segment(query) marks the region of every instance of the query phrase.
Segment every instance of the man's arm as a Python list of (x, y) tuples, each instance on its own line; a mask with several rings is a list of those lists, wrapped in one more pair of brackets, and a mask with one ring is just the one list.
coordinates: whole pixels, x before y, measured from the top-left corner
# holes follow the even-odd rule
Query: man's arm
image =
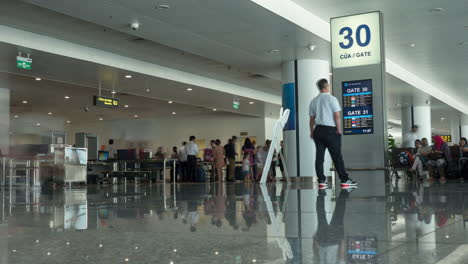
[(315, 123), (315, 116), (310, 116), (310, 135), (312, 139), (313, 137), (313, 135)]
[(342, 134), (341, 125), (340, 115), (341, 111), (337, 111), (336, 113), (335, 111), (333, 115), (336, 127), (336, 132), (339, 136), (340, 135)]

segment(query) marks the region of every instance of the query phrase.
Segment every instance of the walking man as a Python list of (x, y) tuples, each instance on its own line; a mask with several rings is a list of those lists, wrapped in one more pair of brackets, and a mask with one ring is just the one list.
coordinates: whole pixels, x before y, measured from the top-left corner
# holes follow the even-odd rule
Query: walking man
[(330, 93), (330, 88), (327, 79), (322, 79), (317, 82), (317, 86), (321, 93), (311, 101), (309, 113), (310, 115), (310, 124), (311, 138), (314, 139), (316, 146), (316, 157), (315, 166), (319, 184), (319, 188), (323, 189), (328, 186), (323, 167), (325, 152), (327, 148), (331, 155), (336, 170), (341, 181), (341, 187), (346, 188), (356, 186), (357, 182), (351, 180), (345, 170), (345, 167), (341, 151), (341, 138), (342, 132), (340, 118), (341, 107), (336, 97), (332, 96)]

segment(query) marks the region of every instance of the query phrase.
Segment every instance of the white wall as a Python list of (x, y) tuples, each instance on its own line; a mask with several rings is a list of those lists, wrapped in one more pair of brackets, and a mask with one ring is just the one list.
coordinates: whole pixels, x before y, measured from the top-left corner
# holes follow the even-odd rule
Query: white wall
[(159, 146), (163, 146), (167, 149), (173, 146), (180, 146), (181, 141), (188, 141), (189, 136), (194, 135), (199, 139), (204, 139), (208, 142), (212, 139), (219, 139), (224, 143), (228, 141), (226, 140), (234, 135), (240, 136), (240, 132), (248, 132), (248, 136), (257, 136), (257, 142), (264, 142), (265, 138), (265, 118), (252, 117), (236, 115), (225, 113), (215, 113), (211, 114), (188, 116), (173, 116), (166, 118), (159, 118), (147, 120), (142, 120), (138, 119), (132, 120), (104, 121), (98, 121), (90, 123), (73, 123), (67, 131), (69, 144), (74, 144), (74, 135), (78, 132), (96, 133), (99, 137), (100, 145), (107, 145), (107, 141), (111, 138), (115, 140), (116, 148), (130, 148), (135, 147), (150, 148), (154, 150)]

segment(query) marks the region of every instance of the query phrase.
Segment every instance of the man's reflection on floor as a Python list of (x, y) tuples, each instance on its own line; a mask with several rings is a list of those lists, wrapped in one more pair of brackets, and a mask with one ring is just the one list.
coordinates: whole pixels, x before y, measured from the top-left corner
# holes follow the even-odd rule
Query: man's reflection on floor
[(346, 245), (344, 235), (344, 218), (346, 206), (346, 201), (349, 196), (349, 190), (342, 189), (336, 201), (336, 206), (330, 223), (328, 223), (326, 215), (325, 204), (326, 190), (319, 190), (316, 203), (317, 218), (318, 222), (317, 231), (314, 237), (314, 249), (315, 255), (319, 257), (319, 263), (333, 264), (338, 263), (346, 263)]

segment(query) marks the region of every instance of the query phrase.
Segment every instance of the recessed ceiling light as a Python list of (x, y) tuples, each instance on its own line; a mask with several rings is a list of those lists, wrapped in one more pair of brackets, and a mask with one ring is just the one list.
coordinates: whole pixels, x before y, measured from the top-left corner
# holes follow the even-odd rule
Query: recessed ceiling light
[(445, 118), (443, 117), (441, 117), (441, 120), (445, 120)]
[(70, 97), (68, 96), (64, 96), (65, 99), (70, 99)]
[(40, 81), (43, 80), (39, 77), (36, 77), (35, 79), (36, 81)]
[(251, 105), (255, 103), (256, 102), (251, 101), (251, 102), (248, 103), (251, 104)]
[(135, 119), (136, 118), (140, 117), (138, 115), (134, 115)]
[(270, 54), (275, 54), (279, 52), (279, 50), (277, 49), (270, 49), (272, 50), (268, 50), (267, 53)]
[(101, 121), (104, 119), (101, 117), (98, 119)]
[(214, 107), (213, 111), (217, 111), (216, 107), (215, 109)]
[(169, 104), (172, 104), (174, 102), (172, 101), (168, 101)]
[(128, 105), (124, 105), (125, 108), (128, 108), (130, 106)]
[(29, 102), (27, 100), (23, 100), (22, 102), (23, 104), (27, 104)]
[(18, 118), (19, 116), (18, 115), (14, 115), (14, 118)]
[(52, 112), (48, 112), (48, 115), (52, 115)]
[(172, 112), (172, 115), (176, 115), (176, 112)]
[(65, 121), (68, 123), (71, 123), (71, 121), (69, 120)]
[(157, 6), (156, 5), (156, 9), (162, 10), (166, 10), (170, 8), (170, 5), (166, 4), (161, 4)]
[(428, 10), (432, 13), (440, 13), (446, 10), (443, 8), (438, 7), (440, 8), (435, 8)]
[(38, 123), (35, 125), (39, 126), (42, 124)]
[(188, 91), (192, 91), (194, 89), (190, 88), (185, 89)]
[(116, 91), (111, 91), (111, 94), (116, 94)]
[(311, 44), (311, 45), (308, 46), (309, 51), (311, 51), (311, 52), (315, 50), (316, 49), (316, 45)]
[(398, 103), (397, 102), (396, 106), (399, 107), (402, 105)]
[(411, 47), (415, 47), (415, 44), (414, 43), (410, 43), (409, 46)]
[(146, 89), (146, 92), (150, 92), (150, 89)]
[(125, 78), (130, 79), (132, 78), (132, 75), (125, 75)]

